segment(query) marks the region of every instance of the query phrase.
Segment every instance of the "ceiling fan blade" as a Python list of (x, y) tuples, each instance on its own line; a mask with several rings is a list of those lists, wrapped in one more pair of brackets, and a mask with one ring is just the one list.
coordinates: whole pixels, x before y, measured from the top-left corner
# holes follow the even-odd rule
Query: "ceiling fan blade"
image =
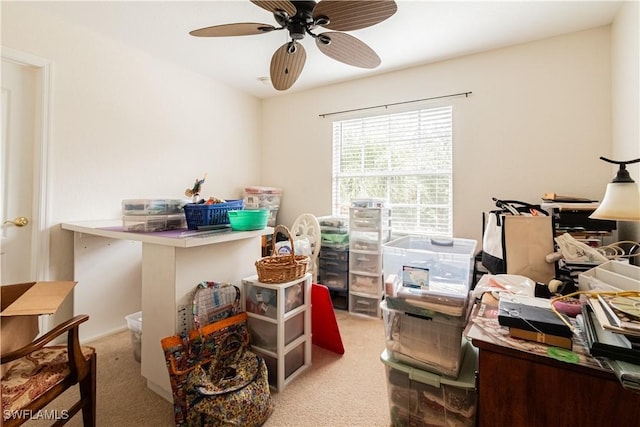
[[(374, 50), (362, 41), (346, 33), (334, 32), (323, 32), (320, 37), (316, 38), (316, 44), (321, 51), (326, 55), (336, 60), (353, 66), (372, 69), (380, 65), (381, 60)], [(326, 38), (330, 39), (330, 44), (326, 43)]]
[(397, 6), (394, 0), (321, 0), (316, 6), (313, 11), (314, 20), (321, 16), (326, 17), (331, 21), (327, 24), (322, 26), (329, 29), (339, 31), (351, 31), (368, 27), (381, 22), (392, 16), (397, 10)]
[(191, 31), (189, 34), (193, 36), (202, 37), (215, 37), (236, 36), (262, 34), (279, 29), (269, 24), (253, 23), (234, 23), (232, 24), (225, 24), (203, 28)]
[(276, 12), (277, 10), (281, 10), (285, 12), (290, 16), (294, 16), (297, 11), (296, 6), (288, 0), (276, 0), (272, 1), (268, 0), (251, 0), (252, 3), (272, 13)]
[[(278, 49), (272, 57), (270, 69), (270, 77), (274, 88), (278, 90), (287, 90), (296, 82), (303, 69), (306, 58), (306, 53), (301, 43), (287, 42)], [(290, 46), (293, 44), (295, 50), (292, 54)]]

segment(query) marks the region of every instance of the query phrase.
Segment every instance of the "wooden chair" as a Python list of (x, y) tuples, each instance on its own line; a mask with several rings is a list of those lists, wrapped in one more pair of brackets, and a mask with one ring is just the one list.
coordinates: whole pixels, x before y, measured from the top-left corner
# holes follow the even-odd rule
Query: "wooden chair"
[[(54, 426), (63, 425), (82, 409), (83, 426), (92, 427), (96, 426), (96, 353), (94, 348), (79, 345), (79, 325), (90, 318), (86, 315), (78, 315), (53, 329), (22, 348), (0, 355), (1, 364), (11, 363), (1, 381), (2, 399), (2, 426), (7, 427), (19, 426), (33, 417), (55, 420)], [(68, 410), (57, 410), (38, 412), (75, 384), (79, 385), (80, 399)], [(67, 335), (67, 345), (46, 346), (50, 341), (66, 333)]]

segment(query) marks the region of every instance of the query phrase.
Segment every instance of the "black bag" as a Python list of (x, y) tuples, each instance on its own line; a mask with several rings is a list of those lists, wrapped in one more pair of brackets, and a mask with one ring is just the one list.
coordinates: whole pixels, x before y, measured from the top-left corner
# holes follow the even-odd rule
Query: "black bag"
[(544, 210), (540, 206), (513, 200), (500, 200), (493, 198), (498, 209), (483, 213), (483, 240), (482, 265), (492, 274), (511, 274), (525, 276), (537, 282), (547, 283), (555, 277), (555, 264), (551, 264), (546, 261), (546, 256), (554, 251), (554, 231), (553, 218)]

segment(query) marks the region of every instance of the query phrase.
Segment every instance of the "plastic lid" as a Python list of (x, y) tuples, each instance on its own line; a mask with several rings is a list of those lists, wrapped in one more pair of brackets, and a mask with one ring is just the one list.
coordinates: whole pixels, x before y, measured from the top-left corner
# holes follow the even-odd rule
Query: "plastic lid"
[(281, 194), (283, 189), (275, 187), (257, 186), (251, 186), (249, 187), (245, 187), (244, 191), (247, 193), (254, 194), (263, 194), (261, 193), (270, 194)]
[(476, 384), (475, 373), (477, 369), (477, 349), (466, 341), (463, 348), (464, 357), (458, 378), (453, 378), (426, 371), (409, 365), (404, 364), (392, 358), (390, 353), (385, 349), (379, 358), (384, 364), (407, 374), (409, 379), (423, 383), (435, 387), (439, 387), (443, 384), (469, 389), (475, 388)]

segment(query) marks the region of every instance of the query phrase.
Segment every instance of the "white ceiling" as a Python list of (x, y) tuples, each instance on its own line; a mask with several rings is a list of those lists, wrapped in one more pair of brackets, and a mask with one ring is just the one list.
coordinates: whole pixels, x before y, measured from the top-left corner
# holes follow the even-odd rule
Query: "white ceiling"
[(349, 33), (372, 47), (382, 59), (382, 64), (374, 70), (360, 69), (336, 61), (319, 52), (312, 38), (306, 37), (302, 42), (307, 52), (305, 68), (297, 82), (287, 92), (279, 92), (260, 81), (260, 77), (268, 76), (271, 57), (275, 50), (287, 41), (286, 31), (247, 36), (218, 38), (195, 38), (187, 33), (192, 30), (213, 25), (241, 22), (256, 22), (277, 26), (271, 14), (247, 0), (217, 1), (148, 1), (139, 1), (37, 2), (30, 5), (58, 14), (62, 18), (84, 25), (102, 34), (145, 51), (154, 56), (186, 67), (258, 97), (263, 98), (437, 61), (454, 57), (596, 27), (611, 23), (621, 3), (617, 1), (423, 1), (397, 0), (398, 12), (378, 25)]

